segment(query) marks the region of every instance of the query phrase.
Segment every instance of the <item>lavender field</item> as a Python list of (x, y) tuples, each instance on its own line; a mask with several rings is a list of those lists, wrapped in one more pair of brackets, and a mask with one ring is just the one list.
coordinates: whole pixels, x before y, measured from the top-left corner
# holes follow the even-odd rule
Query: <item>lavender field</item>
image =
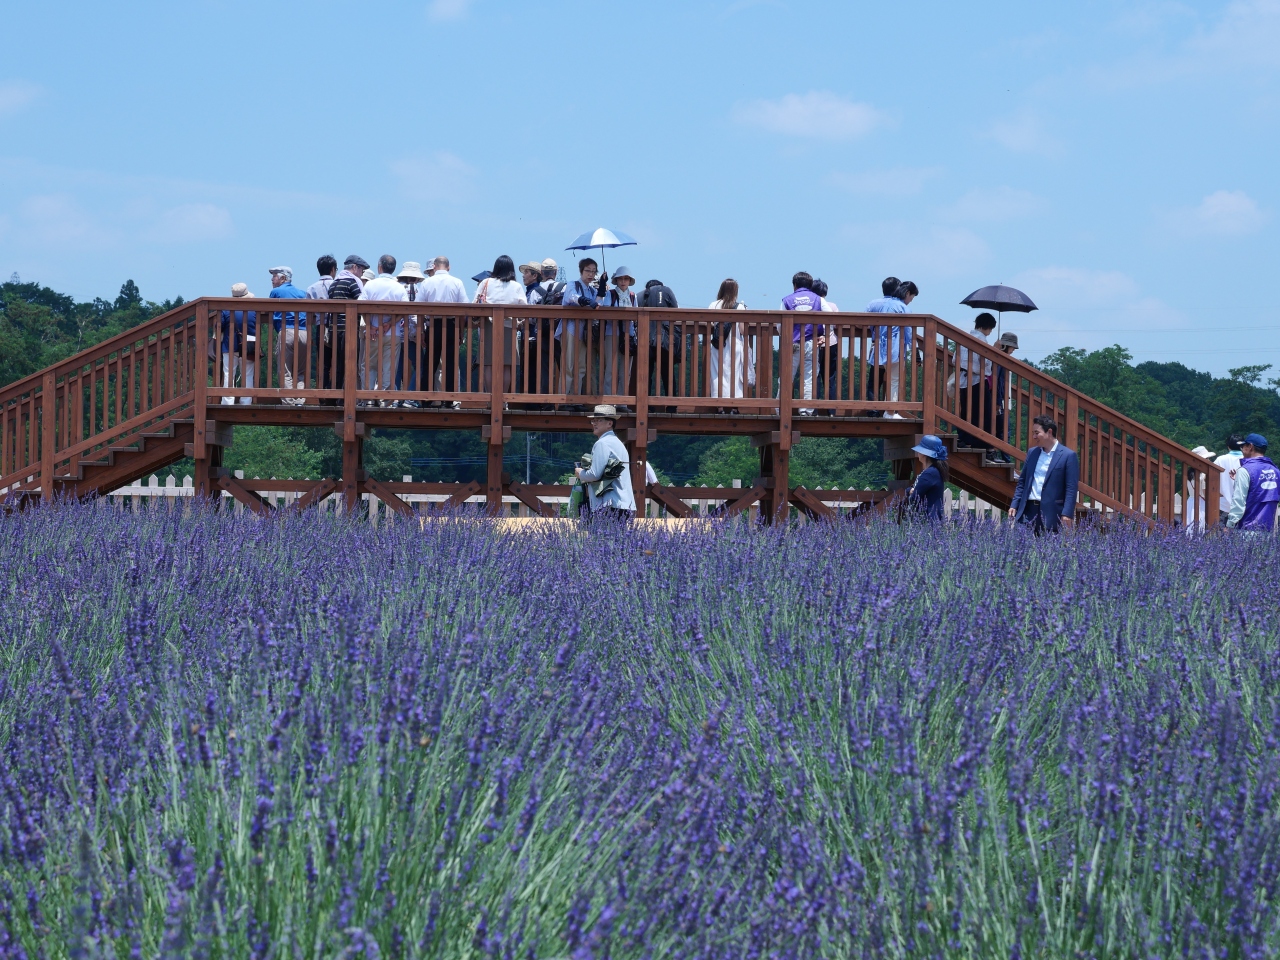
[(1277, 918), (1280, 650), (1273, 542), (1114, 532), (1040, 541), (1009, 528), (809, 525), (780, 533), (736, 523), (683, 532), (508, 529), (460, 518), (382, 528), (318, 516), (269, 519), (63, 506), (0, 520), (0, 957), (686, 958), (819, 957), (1271, 957), (1280, 949)]

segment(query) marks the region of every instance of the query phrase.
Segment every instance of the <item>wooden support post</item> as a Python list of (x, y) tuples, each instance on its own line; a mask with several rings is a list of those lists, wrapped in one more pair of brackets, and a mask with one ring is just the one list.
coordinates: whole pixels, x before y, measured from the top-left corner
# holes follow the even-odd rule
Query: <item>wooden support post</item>
[(794, 503), (810, 520), (827, 519), (832, 519), (836, 516), (835, 511), (820, 500), (818, 494), (803, 487), (796, 487), (790, 491), (789, 498), (790, 503)]
[(1206, 531), (1215, 530), (1220, 520), (1220, 471), (1216, 469), (1204, 469), (1206, 485), (1205, 506), (1205, 519)]
[(56, 382), (54, 373), (50, 370), (43, 375), (41, 406), (41, 438), (40, 442), (41, 460), (41, 496), (46, 503), (53, 499), (54, 454), (56, 413)]
[(464, 486), (455, 493), (444, 503), (444, 507), (460, 507), (466, 504), (469, 498), (480, 492), (481, 488), (479, 483), (475, 481), (471, 481)]
[(217, 494), (212, 482), (211, 469), (215, 465), (211, 462), (210, 451), (207, 442), (207, 394), (209, 375), (209, 350), (212, 309), (206, 302), (196, 310), (194, 339), (191, 369), (193, 377), (193, 447), (192, 456), (194, 463), (194, 497), (209, 498)]
[(352, 513), (357, 509), (360, 501), (360, 482), (362, 478), (362, 452), (363, 440), (358, 438), (349, 442), (345, 440), (342, 445), (342, 469), (341, 494), (345, 512)]
[(511, 494), (538, 516), (543, 517), (556, 517), (556, 508), (542, 501), (536, 494), (537, 487), (516, 482), (508, 485)]
[(937, 417), (936, 408), (939, 380), (937, 334), (937, 320), (931, 316), (925, 320), (922, 350), (922, 421), (924, 434), (937, 434)]
[(239, 479), (224, 472), (219, 481), (219, 486), (228, 492), (238, 502), (243, 504), (256, 514), (264, 517), (275, 509), (259, 494), (244, 487)]
[(779, 379), (778, 398), (778, 441), (761, 446), (761, 476), (771, 481), (768, 496), (762, 501), (766, 507), (762, 512), (768, 523), (784, 522), (789, 514), (790, 505), (788, 497), (789, 481), (789, 462), (793, 430), (792, 426), (793, 414), (792, 392), (794, 317), (789, 311), (784, 315), (781, 325), (778, 354)]
[(630, 452), (632, 484), (636, 505), (636, 516), (642, 517), (646, 516), (647, 502), (647, 485), (646, 481), (647, 451), (650, 434), (648, 426), (649, 404), (649, 366), (650, 314), (648, 310), (640, 310), (637, 328), (637, 343), (635, 361), (635, 438)]
[(486, 511), (494, 517), (501, 512), (503, 493), (503, 444), (507, 434), (503, 427), (503, 414), (505, 399), (502, 378), (505, 359), (505, 343), (504, 310), (495, 309), (493, 316), (485, 320), (483, 334), (488, 340), (488, 349), (483, 352), (487, 369), (482, 373), (489, 386), (489, 412), (486, 477)]

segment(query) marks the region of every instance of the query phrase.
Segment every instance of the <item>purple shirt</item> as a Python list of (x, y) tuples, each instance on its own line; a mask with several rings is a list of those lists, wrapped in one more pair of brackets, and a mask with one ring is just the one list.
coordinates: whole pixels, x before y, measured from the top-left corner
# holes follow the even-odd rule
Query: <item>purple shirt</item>
[[(821, 312), (821, 297), (806, 288), (799, 288), (782, 300), (782, 309), (800, 312)], [(802, 338), (806, 341), (812, 340), (815, 332), (815, 325), (811, 324), (794, 325), (793, 332), (793, 343), (799, 343)], [(824, 331), (822, 325), (817, 325), (819, 335)]]
[(1269, 532), (1273, 529), (1277, 505), (1280, 500), (1280, 473), (1273, 462), (1263, 456), (1243, 459), (1241, 466), (1249, 478), (1245, 511), (1239, 523), (1240, 530), (1260, 530)]

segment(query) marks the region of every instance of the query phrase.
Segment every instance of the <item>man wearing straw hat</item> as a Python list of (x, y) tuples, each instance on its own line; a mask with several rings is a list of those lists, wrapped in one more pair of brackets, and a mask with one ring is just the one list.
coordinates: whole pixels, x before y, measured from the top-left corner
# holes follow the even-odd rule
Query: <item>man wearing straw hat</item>
[[(593, 517), (610, 517), (620, 520), (629, 520), (634, 517), (636, 508), (629, 467), (629, 453), (613, 431), (618, 413), (613, 405), (596, 405), (588, 420), (594, 434), (598, 438), (592, 449), (590, 468), (575, 468), (575, 476), (588, 488), (590, 508)], [(604, 489), (598, 492), (598, 486), (606, 475), (616, 472), (618, 463), (622, 467), (621, 472), (605, 484)]]
[[(407, 318), (407, 323), (397, 324), (397, 339), (401, 341), (408, 340), (409, 344), (407, 350), (397, 350), (397, 361), (395, 379), (395, 386), (397, 391), (404, 389), (404, 377), (405, 357), (407, 352), (409, 369), (409, 382), (408, 389), (412, 391), (431, 389), (431, 384), (417, 384), (417, 372), (419, 368), (419, 354), (425, 345), (419, 338), (418, 331), (419, 327), (417, 315), (412, 315)], [(401, 267), (395, 277), (405, 290), (408, 301), (415, 302), (418, 298), (418, 284), (427, 279), (419, 263), (407, 260)], [(419, 408), (420, 402), (416, 400), (405, 400), (402, 405)], [(401, 406), (401, 401), (393, 401), (392, 406)]]

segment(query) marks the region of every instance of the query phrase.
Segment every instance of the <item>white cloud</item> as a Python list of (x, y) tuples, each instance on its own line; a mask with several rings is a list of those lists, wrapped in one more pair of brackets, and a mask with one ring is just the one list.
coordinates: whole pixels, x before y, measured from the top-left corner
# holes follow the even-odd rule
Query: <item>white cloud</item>
[(232, 235), (233, 227), (231, 215), (226, 209), (209, 203), (190, 203), (177, 206), (164, 211), (158, 218), (148, 234), (150, 239), (162, 242), (196, 242), (223, 239)]
[(1188, 45), (1190, 53), (1222, 66), (1237, 66), (1246, 65), (1270, 68), (1280, 66), (1280, 0), (1239, 0), (1228, 5), (1221, 19), (1208, 31), (1193, 38)]
[(1239, 236), (1255, 232), (1261, 228), (1268, 218), (1253, 199), (1241, 191), (1219, 190), (1208, 195), (1195, 207), (1176, 211), (1168, 218), (1172, 227), (1184, 236), (1205, 236), (1222, 237)]
[(434, 0), (427, 6), (427, 14), (430, 19), (438, 21), (449, 21), (461, 19), (465, 17), (473, 0)]
[(735, 122), (788, 136), (830, 140), (846, 140), (863, 136), (885, 122), (884, 115), (870, 105), (850, 100), (826, 91), (815, 91), (804, 94), (790, 94), (771, 100), (740, 101), (733, 106), (731, 116)]
[(988, 137), (1008, 149), (1020, 153), (1032, 153), (1052, 156), (1061, 152), (1062, 146), (1060, 142), (1048, 134), (1040, 117), (1033, 112), (1024, 111), (1013, 117), (998, 120), (991, 124), (986, 133)]
[(1024, 271), (1014, 279), (1013, 285), (1027, 293), (1041, 309), (1065, 308), (1075, 309), (1113, 306), (1134, 301), (1140, 294), (1139, 284), (1122, 272), (1052, 266)]
[(391, 162), (390, 171), (400, 181), (400, 194), (414, 200), (453, 203), (465, 201), (472, 198), (477, 171), (457, 155), (447, 151), (437, 151), (429, 155), (405, 158)]
[(0, 116), (10, 115), (19, 112), (36, 99), (42, 91), (40, 87), (34, 84), (23, 81), (0, 82)]
[(1007, 186), (991, 189), (976, 188), (969, 191), (946, 209), (947, 216), (953, 219), (970, 222), (996, 222), (1014, 220), (1033, 215), (1045, 209), (1046, 203), (1042, 198), (1028, 191)]
[(838, 172), (831, 175), (830, 182), (836, 187), (856, 194), (891, 197), (918, 195), (928, 180), (941, 175), (943, 167), (922, 168), (897, 168), (849, 173)]
[(931, 277), (955, 277), (971, 273), (987, 261), (990, 255), (988, 246), (976, 233), (963, 227), (927, 226), (904, 222), (849, 225), (843, 231), (844, 236), (867, 251), (877, 268), (894, 275), (919, 281)]

